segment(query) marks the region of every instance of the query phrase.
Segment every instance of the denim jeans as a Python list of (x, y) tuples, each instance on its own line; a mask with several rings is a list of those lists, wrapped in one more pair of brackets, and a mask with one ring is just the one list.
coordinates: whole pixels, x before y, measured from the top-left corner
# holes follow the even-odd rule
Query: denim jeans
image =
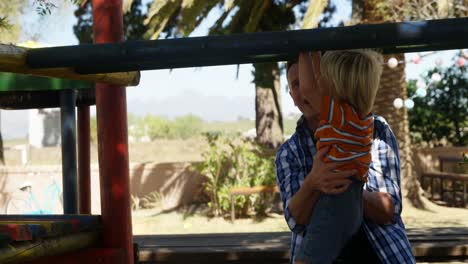
[(295, 259), (307, 262), (305, 263), (322, 264), (331, 264), (339, 255), (341, 251), (354, 234), (359, 230), (363, 220), (363, 205), (362, 201), (363, 183), (354, 179), (345, 192), (335, 195), (322, 195), (317, 202), (307, 228), (306, 234), (302, 242), (301, 247)]

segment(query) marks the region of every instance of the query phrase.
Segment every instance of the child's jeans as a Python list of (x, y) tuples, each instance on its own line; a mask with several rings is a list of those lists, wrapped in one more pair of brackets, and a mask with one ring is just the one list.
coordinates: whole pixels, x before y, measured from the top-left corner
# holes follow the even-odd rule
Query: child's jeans
[(337, 195), (322, 195), (316, 204), (299, 251), (295, 259), (303, 261), (309, 264), (330, 264), (337, 258), (347, 242), (359, 229), (363, 220), (363, 206), (362, 201), (363, 183), (354, 179), (345, 192)]

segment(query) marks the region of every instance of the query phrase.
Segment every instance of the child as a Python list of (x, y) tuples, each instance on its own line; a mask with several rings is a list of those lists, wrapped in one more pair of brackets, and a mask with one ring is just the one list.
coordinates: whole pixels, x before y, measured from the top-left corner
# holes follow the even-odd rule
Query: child
[[(383, 60), (379, 53), (369, 50), (346, 50), (342, 51), (327, 51), (320, 60), (320, 53), (313, 54), (313, 62), (308, 54), (301, 54), (299, 58), (299, 79), (301, 94), (317, 109), (321, 109), (319, 126), (315, 133), (317, 149), (328, 148), (328, 152), (325, 158), (324, 162), (347, 161), (353, 161), (347, 165), (343, 165), (337, 170), (349, 170), (354, 169), (358, 172), (351, 178), (352, 182), (344, 193), (336, 195), (322, 195), (316, 205), (296, 259), (297, 263), (309, 263), (330, 264), (335, 260), (346, 243), (358, 230), (362, 222), (363, 216), (362, 193), (363, 184), (367, 181), (367, 175), (371, 157), (370, 153), (373, 136), (373, 116), (370, 112), (373, 105), (379, 84)], [(315, 102), (309, 100), (318, 96), (308, 98), (308, 87), (312, 87), (321, 94), (323, 100)]]

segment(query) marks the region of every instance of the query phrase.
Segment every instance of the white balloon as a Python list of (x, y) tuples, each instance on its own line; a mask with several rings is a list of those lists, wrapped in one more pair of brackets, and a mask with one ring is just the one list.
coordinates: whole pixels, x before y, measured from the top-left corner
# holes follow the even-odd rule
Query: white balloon
[(408, 109), (412, 109), (414, 106), (414, 101), (411, 99), (406, 99), (404, 102), (404, 106)]
[(398, 65), (398, 60), (395, 58), (393, 57), (389, 59), (387, 63), (388, 67), (393, 68), (397, 67)]
[(437, 82), (441, 81), (442, 80), (442, 76), (438, 73), (433, 73), (431, 77), (432, 81)]
[(416, 91), (416, 95), (419, 97), (425, 97), (427, 94), (427, 90), (423, 88), (418, 88)]
[(418, 88), (424, 89), (426, 88), (426, 84), (425, 81), (424, 81), (420, 79), (420, 80), (417, 81), (416, 86), (418, 89), (420, 89)]
[(401, 109), (399, 108), (403, 107), (403, 100), (400, 98), (396, 98), (393, 102), (394, 107), (398, 109)]
[(468, 48), (467, 50), (463, 50), (462, 53), (464, 57), (468, 59)]

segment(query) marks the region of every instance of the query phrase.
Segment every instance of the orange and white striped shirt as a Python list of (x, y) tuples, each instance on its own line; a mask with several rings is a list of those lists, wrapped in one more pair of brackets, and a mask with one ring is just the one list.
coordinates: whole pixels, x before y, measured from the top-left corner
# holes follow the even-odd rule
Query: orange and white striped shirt
[(369, 165), (371, 160), (371, 156), (370, 152), (373, 139), (373, 135), (374, 117), (371, 113), (362, 118), (351, 105), (343, 101), (337, 100), (329, 96), (323, 96), (322, 103), (319, 127), (314, 134), (317, 141), (317, 149), (321, 149), (325, 147), (330, 147), (328, 152), (325, 157), (324, 162), (341, 161), (357, 161), (351, 164), (339, 167), (338, 170), (347, 170), (356, 169), (357, 171), (355, 178), (362, 181), (366, 182)]

